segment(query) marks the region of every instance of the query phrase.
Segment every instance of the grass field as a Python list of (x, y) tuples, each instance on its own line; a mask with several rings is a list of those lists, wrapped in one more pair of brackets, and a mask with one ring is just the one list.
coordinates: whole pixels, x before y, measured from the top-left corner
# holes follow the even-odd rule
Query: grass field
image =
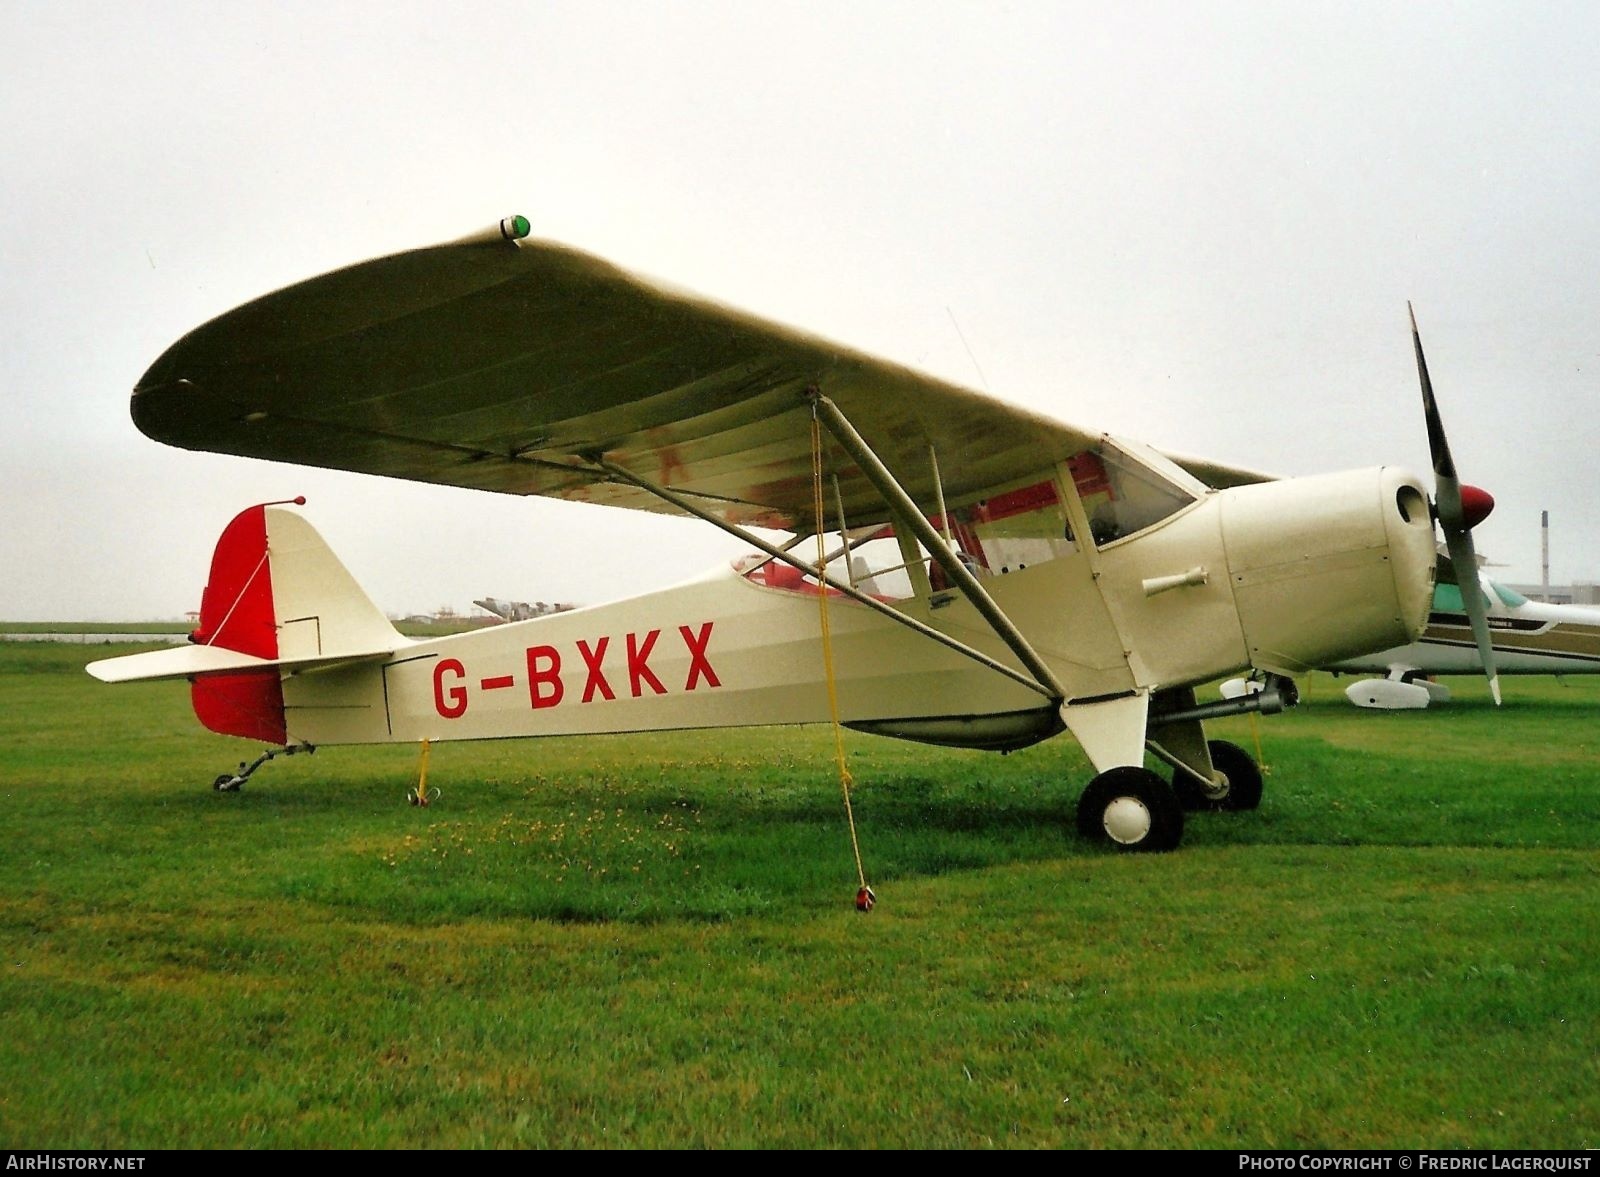
[[(1081, 843), (1067, 831), (1088, 765), (1065, 738), (1003, 758), (851, 737), (862, 849), (881, 904), (869, 917), (854, 912), (855, 871), (823, 728), (436, 746), (429, 777), (443, 798), (428, 810), (407, 806), (416, 749), (333, 749), (268, 765), (239, 795), (214, 794), (208, 783), (255, 748), (199, 730), (182, 685), (107, 688), (82, 674), (82, 662), (123, 648), (0, 644), (0, 792), (7, 824), (0, 884), (0, 1142), (9, 1147), (833, 1147), (1576, 1148), (1600, 1145), (1600, 681), (1510, 680), (1499, 713), (1476, 682), (1455, 682), (1459, 701), (1437, 712), (1382, 715), (1347, 708), (1330, 679), (1312, 680), (1301, 710), (1260, 723), (1270, 776), (1257, 814), (1194, 816), (1177, 854), (1131, 857)], [(1249, 745), (1251, 722), (1232, 719), (1212, 730)]]

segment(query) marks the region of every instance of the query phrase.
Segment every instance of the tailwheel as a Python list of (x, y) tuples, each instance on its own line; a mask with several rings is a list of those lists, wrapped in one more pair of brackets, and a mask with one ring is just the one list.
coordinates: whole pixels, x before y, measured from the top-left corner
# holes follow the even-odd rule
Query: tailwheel
[(1097, 775), (1085, 789), (1078, 804), (1077, 823), (1080, 835), (1093, 840), (1107, 840), (1128, 851), (1167, 851), (1175, 848), (1181, 840), (1184, 824), (1183, 809), (1173, 788), (1165, 779), (1140, 766), (1120, 766)]
[(1242, 747), (1224, 740), (1209, 740), (1207, 745), (1218, 780), (1210, 787), (1203, 786), (1187, 772), (1179, 771), (1174, 774), (1173, 786), (1183, 807), (1190, 810), (1215, 811), (1225, 810), (1238, 811), (1258, 809), (1263, 791), (1263, 779), (1258, 765)]
[(267, 749), (251, 763), (240, 762), (238, 771), (234, 773), (223, 773), (215, 778), (212, 786), (214, 790), (221, 792), (237, 792), (257, 770), (277, 757), (314, 752), (316, 746), (306, 743), (301, 743), (274, 749)]

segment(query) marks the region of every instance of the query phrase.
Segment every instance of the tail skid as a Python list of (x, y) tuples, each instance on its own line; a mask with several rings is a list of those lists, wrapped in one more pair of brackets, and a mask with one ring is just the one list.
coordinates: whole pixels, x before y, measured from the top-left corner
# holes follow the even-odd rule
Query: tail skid
[(108, 683), (188, 678), (196, 715), (209, 730), (282, 745), (291, 743), (285, 724), (282, 688), (283, 676), (386, 657), (411, 643), (394, 629), (309, 523), (296, 513), (275, 505), (250, 507), (232, 520), (217, 543), (192, 645), (90, 663), (88, 673)]

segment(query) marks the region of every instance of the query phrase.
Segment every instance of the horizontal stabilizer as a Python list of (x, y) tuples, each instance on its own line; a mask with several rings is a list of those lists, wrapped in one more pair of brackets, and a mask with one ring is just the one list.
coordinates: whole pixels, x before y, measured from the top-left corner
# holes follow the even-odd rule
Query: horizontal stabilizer
[(188, 645), (92, 662), (86, 668), (87, 672), (100, 681), (110, 683), (186, 679), (204, 676), (272, 669), (285, 673), (296, 673), (386, 657), (394, 652), (395, 646), (365, 651), (353, 651), (331, 655), (284, 659), (267, 659), (214, 646)]

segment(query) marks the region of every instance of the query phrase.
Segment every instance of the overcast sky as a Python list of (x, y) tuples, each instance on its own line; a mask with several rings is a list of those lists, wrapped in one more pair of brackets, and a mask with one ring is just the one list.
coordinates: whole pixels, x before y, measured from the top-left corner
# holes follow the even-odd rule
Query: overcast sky
[(702, 524), (189, 453), (146, 440), (130, 422), (127, 396), (147, 366), (184, 332), (256, 295), (356, 260), (453, 237), (520, 211), (545, 235), (709, 295), (1081, 424), (1288, 475), (1389, 463), (1428, 466), (1404, 304), (1413, 299), (1461, 475), (1499, 500), (1477, 543), (1507, 581), (1539, 579), (1539, 510), (1552, 512), (1552, 579), (1600, 579), (1600, 483), (1594, 464), (1600, 319), (1600, 5), (1459, 4), (457, 3), (0, 3), (0, 471), (0, 619), (172, 618), (197, 607), (216, 534), (243, 506), (306, 493), (310, 518), (389, 613), (468, 607), (475, 596), (594, 602), (678, 579), (730, 554), (732, 542)]

